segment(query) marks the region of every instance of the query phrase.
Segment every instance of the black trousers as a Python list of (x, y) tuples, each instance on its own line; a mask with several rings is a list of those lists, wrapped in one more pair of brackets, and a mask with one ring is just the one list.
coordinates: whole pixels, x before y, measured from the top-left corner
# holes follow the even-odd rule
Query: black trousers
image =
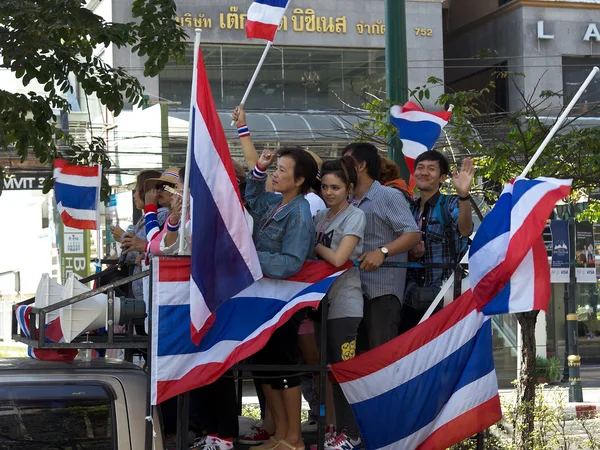
[(231, 372), (227, 372), (225, 375), (210, 385), (193, 390), (190, 394), (190, 402), (191, 406), (190, 423), (200, 423), (203, 429), (207, 434), (216, 435), (221, 438), (235, 438), (239, 435), (238, 412), (237, 397), (235, 387), (235, 383)]

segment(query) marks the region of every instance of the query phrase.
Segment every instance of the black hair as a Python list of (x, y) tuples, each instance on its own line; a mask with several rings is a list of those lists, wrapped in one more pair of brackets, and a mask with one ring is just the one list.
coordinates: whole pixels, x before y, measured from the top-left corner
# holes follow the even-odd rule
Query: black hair
[(341, 158), (336, 160), (327, 161), (322, 165), (321, 175), (322, 179), (326, 175), (333, 174), (340, 178), (349, 190), (352, 184), (355, 188), (357, 184), (357, 173), (356, 171), (357, 161), (352, 155), (346, 155)]
[(449, 165), (448, 161), (444, 155), (438, 151), (434, 150), (430, 150), (425, 152), (421, 154), (415, 159), (414, 164), (415, 169), (419, 163), (423, 161), (437, 161), (439, 166), (441, 176), (442, 175), (448, 175), (450, 171)]
[(303, 177), (304, 181), (300, 187), (300, 193), (304, 195), (309, 192), (310, 188), (316, 181), (318, 169), (317, 163), (311, 154), (299, 147), (286, 147), (279, 150), (278, 155), (279, 158), (286, 156), (291, 158), (295, 161), (294, 172), (294, 179), (297, 180)]
[(186, 169), (185, 165), (179, 169), (179, 179), (183, 185), (185, 182), (185, 173)]
[(380, 180), (381, 170), (381, 158), (377, 149), (372, 143), (352, 143), (345, 147), (343, 154), (344, 155), (351, 152), (353, 157), (360, 163), (364, 162), (366, 163), (367, 173), (372, 180)]

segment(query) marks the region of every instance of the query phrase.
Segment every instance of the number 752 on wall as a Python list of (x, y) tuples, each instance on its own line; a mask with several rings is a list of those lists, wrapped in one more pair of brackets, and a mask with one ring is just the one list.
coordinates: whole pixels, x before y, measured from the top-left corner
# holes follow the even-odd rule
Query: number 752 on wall
[(418, 28), (414, 28), (415, 32), (415, 36), (432, 37), (433, 31), (431, 28), (424, 28), (416, 27)]

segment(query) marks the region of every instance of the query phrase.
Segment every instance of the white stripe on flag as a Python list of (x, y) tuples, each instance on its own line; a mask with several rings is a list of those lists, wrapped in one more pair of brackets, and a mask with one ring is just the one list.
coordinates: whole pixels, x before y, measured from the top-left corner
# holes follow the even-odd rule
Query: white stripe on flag
[(60, 183), (65, 184), (83, 187), (99, 187), (99, 183), (98, 176), (94, 176), (88, 177), (89, 176), (71, 175), (63, 174), (58, 168), (54, 170), (54, 177), (55, 181)]
[(159, 306), (173, 306), (190, 305), (190, 282), (160, 282), (158, 285), (158, 293), (157, 298), (160, 298)]
[[(473, 267), (477, 267), (478, 271), (471, 271), (469, 274), (470, 287), (475, 288), (484, 276), (494, 269), (505, 260), (506, 250), (510, 241), (510, 233), (506, 232), (490, 241), (483, 246), (474, 254), (469, 256), (469, 264)], [(481, 274), (481, 278), (476, 277)]]
[(417, 377), (433, 367), (462, 347), (477, 334), (485, 320), (485, 315), (473, 310), (470, 314), (438, 337), (394, 363), (369, 375), (342, 384), (346, 396), (350, 404), (361, 402), (378, 396), (396, 388), (401, 385)]
[(402, 112), (398, 114), (392, 109), (392, 115), (398, 118), (413, 122), (420, 122), (424, 121), (431, 122), (438, 124), (442, 129), (448, 122), (435, 115), (422, 111), (412, 111)]
[(410, 140), (405, 139), (401, 139), (403, 144), (402, 151), (405, 157), (411, 159), (415, 160), (418, 156), (427, 151), (429, 149), (424, 145), (418, 142)]
[[(540, 183), (527, 190), (519, 199), (517, 203), (513, 205), (510, 216), (511, 224), (511, 238), (516, 234), (523, 225), (524, 222), (532, 212), (532, 208), (536, 207), (547, 193), (559, 187), (556, 183), (545, 183)], [(514, 194), (514, 187), (513, 189), (513, 196)]]
[(530, 311), (534, 309), (535, 289), (535, 270), (533, 252), (532, 248), (527, 254), (511, 278), (509, 282), (510, 295), (508, 303), (510, 313), (515, 312)]
[(247, 20), (264, 23), (270, 25), (275, 25), (279, 26), (282, 19), (283, 19), (284, 9), (256, 2), (253, 2), (250, 6), (248, 10), (247, 16)]
[(435, 431), (452, 420), (486, 402), (498, 394), (498, 387), (496, 374), (493, 369), (489, 374), (465, 386), (454, 394), (449, 400), (435, 420), (418, 431), (403, 439), (387, 446), (381, 448), (380, 450), (413, 449), (423, 442)]
[(57, 206), (59, 213), (65, 212), (75, 219), (80, 220), (90, 220), (97, 221), (97, 210), (90, 210), (69, 208), (63, 207), (60, 201)]

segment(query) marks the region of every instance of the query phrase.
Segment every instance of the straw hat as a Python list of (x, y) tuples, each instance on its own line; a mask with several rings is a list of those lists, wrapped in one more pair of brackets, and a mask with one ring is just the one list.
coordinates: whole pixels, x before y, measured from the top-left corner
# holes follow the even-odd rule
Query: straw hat
[(151, 178), (145, 181), (144, 187), (145, 193), (152, 189), (156, 188), (157, 185), (165, 183), (176, 185), (179, 179), (179, 168), (167, 168), (162, 174), (159, 178)]
[(319, 172), (321, 171), (322, 166), (323, 162), (321, 158), (315, 153), (314, 152), (309, 150), (304, 150), (307, 152), (311, 155), (317, 164)]

